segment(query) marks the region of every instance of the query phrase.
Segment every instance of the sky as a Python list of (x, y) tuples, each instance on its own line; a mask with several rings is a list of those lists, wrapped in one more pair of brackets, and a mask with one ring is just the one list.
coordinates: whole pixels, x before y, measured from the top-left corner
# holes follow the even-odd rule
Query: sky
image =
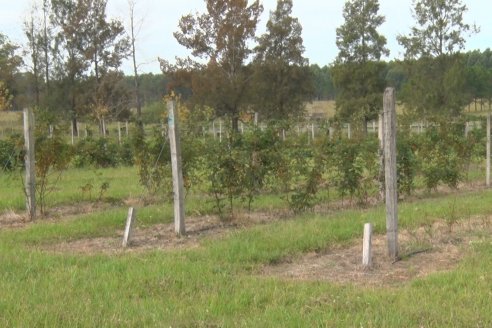
[[(137, 60), (140, 64), (139, 71), (143, 73), (151, 72), (156, 73), (160, 72), (158, 57), (172, 61), (176, 56), (185, 57), (191, 54), (188, 50), (177, 43), (173, 36), (181, 16), (191, 13), (203, 13), (205, 9), (205, 0), (136, 0), (136, 18), (141, 20), (141, 28), (137, 38)], [(336, 28), (343, 24), (343, 19), (342, 15), (344, 0), (294, 0), (293, 15), (298, 18), (303, 28), (303, 37), (305, 49), (305, 55), (312, 64), (326, 65), (332, 63), (338, 52), (336, 45)], [(391, 53), (387, 59), (403, 58), (403, 50), (398, 44), (396, 40), (397, 35), (408, 34), (414, 23), (411, 10), (412, 0), (380, 0), (380, 13), (386, 17), (385, 23), (380, 27), (379, 32), (387, 38), (387, 45)], [(480, 33), (471, 36), (467, 39), (466, 50), (492, 48), (492, 25), (490, 21), (490, 14), (492, 10), (492, 0), (463, 0), (468, 8), (465, 18), (466, 23), (480, 26)], [(34, 0), (0, 0), (0, 32), (9, 36), (12, 41), (19, 44), (25, 44), (26, 40), (22, 31), (23, 22), (28, 15)], [(121, 19), (128, 26), (129, 17), (128, 0), (108, 0), (108, 16)], [(258, 27), (258, 35), (264, 32), (269, 13), (275, 9), (276, 0), (263, 0), (264, 12)], [(123, 63), (123, 70), (127, 73), (131, 73), (132, 67), (129, 60)]]

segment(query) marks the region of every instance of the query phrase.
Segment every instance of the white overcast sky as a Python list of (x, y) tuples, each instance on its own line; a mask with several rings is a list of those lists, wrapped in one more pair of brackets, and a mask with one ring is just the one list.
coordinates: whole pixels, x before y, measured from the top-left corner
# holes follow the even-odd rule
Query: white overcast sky
[[(160, 72), (157, 57), (173, 60), (177, 56), (186, 56), (190, 53), (177, 43), (172, 34), (177, 28), (178, 21), (182, 15), (198, 12), (202, 13), (205, 8), (205, 0), (137, 0), (137, 16), (143, 20), (138, 42), (138, 61), (142, 63), (140, 72)], [(311, 62), (323, 65), (331, 63), (337, 55), (338, 50), (335, 43), (335, 29), (343, 23), (342, 11), (345, 0), (294, 0), (293, 16), (298, 17), (303, 27), (303, 37), (306, 50), (305, 54)], [(386, 17), (386, 22), (381, 26), (380, 31), (388, 39), (388, 46), (391, 52), (389, 59), (402, 58), (402, 49), (396, 41), (396, 35), (401, 34), (406, 34), (414, 23), (411, 12), (412, 0), (380, 0), (380, 13)], [(492, 0), (465, 0), (468, 10), (465, 19), (470, 24), (476, 23), (480, 27), (481, 32), (468, 38), (466, 50), (492, 48), (492, 24), (489, 17), (492, 12)], [(0, 32), (7, 34), (12, 41), (21, 44), (26, 43), (22, 30), (22, 23), (30, 10), (33, 0), (0, 0)], [(110, 17), (116, 17), (128, 22), (128, 0), (108, 0), (108, 13)], [(275, 9), (276, 0), (263, 0), (264, 11), (258, 30), (263, 33), (269, 12)], [(130, 62), (126, 62), (123, 67), (125, 72), (131, 72)]]

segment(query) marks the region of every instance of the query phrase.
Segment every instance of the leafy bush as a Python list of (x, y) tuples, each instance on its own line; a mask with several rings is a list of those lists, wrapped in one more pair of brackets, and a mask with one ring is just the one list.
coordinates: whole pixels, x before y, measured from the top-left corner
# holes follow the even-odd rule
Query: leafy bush
[(426, 188), (430, 190), (436, 188), (441, 182), (452, 188), (456, 188), (463, 177), (463, 171), (464, 165), (469, 157), (466, 148), (466, 140), (461, 136), (451, 127), (445, 125), (438, 127), (432, 127), (421, 136), (418, 145), (418, 154), (421, 164), (421, 170), (424, 180)]
[[(75, 152), (73, 163), (75, 167), (87, 167), (89, 166), (102, 168), (111, 167), (115, 167), (121, 163), (121, 147), (116, 143), (110, 139), (101, 137), (99, 138), (95, 138), (89, 137), (81, 140), (74, 146)], [(133, 157), (127, 154), (124, 155)], [(126, 160), (130, 160), (127, 157)]]
[(411, 137), (403, 133), (398, 135), (397, 140), (397, 177), (398, 193), (410, 195), (414, 189), (414, 182), (418, 169), (418, 161), (416, 156), (414, 150), (416, 146)]
[(23, 155), (22, 138), (19, 136), (13, 136), (8, 139), (0, 140), (0, 171), (13, 171), (14, 169), (23, 165)]

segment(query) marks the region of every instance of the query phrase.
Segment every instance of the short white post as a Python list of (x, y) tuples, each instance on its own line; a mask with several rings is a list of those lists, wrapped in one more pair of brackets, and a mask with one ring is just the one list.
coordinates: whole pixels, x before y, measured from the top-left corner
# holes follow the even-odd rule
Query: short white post
[(285, 143), (286, 138), (285, 129), (283, 129), (282, 132), (282, 139)]
[(259, 113), (257, 112), (255, 112), (254, 115), (254, 125), (257, 126), (258, 126)]
[(314, 143), (315, 135), (315, 130), (314, 123), (312, 123), (311, 128), (312, 139)]
[(126, 137), (130, 136), (129, 135), (129, 130), (128, 121), (125, 121), (125, 123)]
[(185, 235), (185, 219), (183, 181), (181, 157), (181, 152), (179, 134), (178, 119), (176, 109), (176, 101), (167, 101), (168, 115), (168, 124), (169, 128), (168, 131), (170, 140), (171, 156), (173, 183), (174, 205), (175, 232), (179, 235)]
[(129, 246), (133, 231), (133, 223), (135, 219), (136, 213), (135, 208), (131, 207), (128, 212), (124, 234), (122, 245), (123, 249)]
[(212, 131), (214, 139), (216, 139), (216, 134), (215, 121), (213, 121), (212, 124)]
[(487, 116), (487, 129), (486, 134), (487, 138), (486, 153), (486, 186), (490, 188), (490, 183), (491, 163), (491, 113), (489, 112)]
[(28, 216), (31, 221), (35, 220), (36, 216), (35, 176), (35, 152), (34, 129), (34, 116), (33, 112), (31, 108), (25, 108), (23, 113), (24, 127), (25, 149), (26, 152), (25, 157), (25, 184), (26, 204), (26, 208)]
[(362, 263), (365, 268), (370, 268), (372, 265), (372, 237), (373, 225), (370, 223), (366, 223), (364, 226), (363, 244), (363, 248)]
[(348, 134), (348, 139), (351, 139), (351, 134), (352, 136), (351, 129), (351, 125), (352, 124), (348, 123), (348, 129), (347, 136)]

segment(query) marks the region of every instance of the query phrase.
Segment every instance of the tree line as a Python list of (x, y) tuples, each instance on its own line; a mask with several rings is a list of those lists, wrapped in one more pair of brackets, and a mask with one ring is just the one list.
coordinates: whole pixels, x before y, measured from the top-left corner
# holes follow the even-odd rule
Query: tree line
[[(468, 104), (477, 110), (492, 99), (492, 50), (463, 52), (467, 35), (479, 32), (477, 27), (467, 24), (463, 19), (468, 7), (460, 0), (416, 0), (413, 4), (414, 25), (408, 33), (397, 37), (405, 52), (403, 60), (385, 61), (389, 54), (386, 38), (378, 30), (386, 19), (379, 11), (379, 0), (350, 0), (345, 2), (343, 13), (344, 23), (336, 29), (336, 44), (339, 51), (334, 63), (322, 67), (310, 64), (304, 53), (301, 22), (292, 15), (293, 0), (278, 0), (276, 8), (270, 12), (265, 33), (257, 35), (259, 18), (264, 9), (260, 1), (232, 0), (205, 0), (206, 10), (202, 13), (183, 15), (174, 36), (179, 43), (190, 51), (191, 57), (177, 58), (174, 63), (160, 58), (162, 74), (141, 74), (138, 69), (136, 54), (137, 29), (135, 14), (135, 0), (129, 5), (130, 27), (125, 30), (123, 21), (107, 17), (107, 0), (38, 0), (24, 23), (26, 41), (23, 50), (0, 31), (0, 109), (17, 109), (32, 106), (73, 122), (74, 130), (80, 118), (100, 121), (105, 118), (142, 120), (142, 107), (160, 103), (166, 94), (175, 93), (194, 112), (211, 111), (214, 117), (227, 117), (233, 130), (238, 130), (238, 122), (255, 111), (264, 119), (298, 118), (303, 116), (305, 103), (313, 100), (336, 99), (337, 119), (354, 123), (363, 135), (367, 121), (375, 118), (381, 110), (381, 94), (386, 86), (395, 86), (408, 116), (432, 121), (459, 115)], [(125, 76), (121, 70), (122, 60), (131, 58), (135, 69), (132, 76)]]

